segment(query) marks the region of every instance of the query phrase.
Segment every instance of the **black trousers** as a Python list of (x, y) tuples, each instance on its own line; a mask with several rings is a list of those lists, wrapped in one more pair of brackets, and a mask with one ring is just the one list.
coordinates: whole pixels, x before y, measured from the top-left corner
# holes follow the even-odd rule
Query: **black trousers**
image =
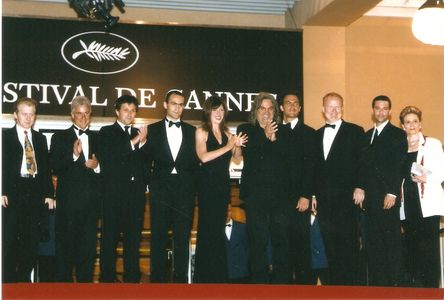
[(44, 199), (38, 196), (38, 188), (35, 179), (31, 178), (19, 178), (17, 184), (16, 195), (8, 195), (8, 208), (2, 208), (2, 279), (3, 283), (20, 282), (31, 282), (31, 271), (36, 266), (38, 254), (38, 245), (40, 238), (40, 230), (41, 226), (47, 226), (48, 212), (44, 205)]
[(440, 260), (439, 237), (439, 228), (440, 216), (431, 216), (431, 217), (412, 219), (403, 221), (403, 225), (407, 246), (407, 268), (409, 272), (411, 281), (410, 281), (409, 285), (416, 287), (424, 287), (439, 288), (440, 273)]
[(123, 255), (124, 265), (123, 282), (138, 283), (140, 280), (139, 251), (143, 221), (145, 202), (145, 195), (143, 189), (141, 189), (134, 183), (128, 182), (126, 183), (119, 183), (120, 193), (111, 197), (103, 199), (103, 205), (101, 249), (100, 256), (100, 268), (101, 272), (100, 277), (100, 282), (112, 282), (116, 281), (116, 248), (120, 238), (120, 234), (123, 233)]
[(330, 285), (352, 285), (356, 284), (358, 257), (358, 238), (357, 217), (355, 207), (339, 208), (335, 209), (329, 208), (323, 208), (319, 207), (318, 215), (317, 216), (319, 223), (322, 236), (325, 246), (328, 265), (328, 276), (325, 277), (323, 284)]
[[(256, 195), (258, 196), (246, 199), (246, 212), (247, 222), (246, 222), (249, 239), (249, 244), (251, 268), (251, 282), (262, 284), (268, 283), (283, 284), (287, 284), (290, 282), (289, 261), (288, 228), (288, 205), (279, 204), (274, 201), (270, 201), (270, 197)], [(271, 279), (269, 272), (269, 259), (267, 251), (267, 247), (271, 241), (272, 267)]]
[(400, 286), (402, 277), (402, 252), (401, 227), (399, 213), (399, 207), (394, 207), (388, 210), (380, 208), (370, 208), (366, 210), (367, 214), (368, 244), (368, 259), (369, 281), (369, 285), (374, 286)]
[(150, 282), (163, 283), (170, 281), (169, 276), (167, 251), (168, 241), (168, 232), (172, 228), (173, 236), (173, 282), (182, 283), (188, 282), (189, 247), (189, 243), (194, 211), (195, 195), (189, 192), (184, 192), (185, 188), (180, 186), (180, 183), (175, 175), (171, 175), (162, 187), (162, 191), (150, 191), (151, 248), (151, 267)]
[(313, 272), (311, 266), (311, 257), (310, 234), (310, 220), (311, 214), (310, 210), (301, 213), (294, 207), (289, 207), (288, 214), (289, 212), (289, 243), (290, 251), (289, 255), (290, 269), (290, 275), (293, 283), (298, 284), (313, 284)]
[[(56, 246), (57, 264), (58, 268), (56, 277), (59, 282), (73, 282), (73, 272), (75, 269), (75, 274), (76, 282), (92, 282), (93, 278), (94, 264), (96, 256), (97, 228), (97, 223), (98, 217), (96, 209), (93, 206), (83, 210), (65, 210), (63, 204), (59, 204), (56, 216)], [(91, 199), (92, 204), (97, 199)]]

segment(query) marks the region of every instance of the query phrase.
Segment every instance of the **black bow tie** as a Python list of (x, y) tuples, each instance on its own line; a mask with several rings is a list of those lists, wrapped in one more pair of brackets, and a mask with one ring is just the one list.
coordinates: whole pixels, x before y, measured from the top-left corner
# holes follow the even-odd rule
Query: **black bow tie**
[(226, 227), (231, 227), (233, 225), (231, 224), (226, 224)]
[(181, 124), (181, 123), (180, 121), (174, 122), (170, 120), (169, 121), (168, 123), (170, 128), (171, 127), (174, 125), (179, 128), (180, 128)]
[(329, 123), (325, 124), (325, 128), (330, 128), (335, 129), (336, 125), (334, 124), (327, 124)]
[(77, 127), (74, 128), (78, 131), (78, 135), (81, 136), (83, 134), (89, 134), (89, 129), (83, 130)]

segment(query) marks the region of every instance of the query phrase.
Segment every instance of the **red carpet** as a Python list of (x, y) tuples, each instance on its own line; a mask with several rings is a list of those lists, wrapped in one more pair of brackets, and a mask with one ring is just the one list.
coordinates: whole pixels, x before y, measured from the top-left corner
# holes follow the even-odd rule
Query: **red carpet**
[(101, 299), (194, 299), (262, 299), (266, 300), (273, 299), (444, 299), (444, 289), (385, 288), (355, 287), (298, 286), (242, 285), (215, 285), (211, 284), (205, 285), (194, 284), (190, 285), (177, 284), (61, 284), (39, 283), (41, 284), (2, 284), (3, 299)]

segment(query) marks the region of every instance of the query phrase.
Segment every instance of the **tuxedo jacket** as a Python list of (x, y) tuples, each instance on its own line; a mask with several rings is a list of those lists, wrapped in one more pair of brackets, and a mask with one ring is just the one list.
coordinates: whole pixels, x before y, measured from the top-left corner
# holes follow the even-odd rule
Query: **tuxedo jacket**
[(379, 134), (372, 145), (371, 141), (374, 129), (373, 128), (366, 132), (366, 145), (363, 157), (363, 179), (366, 196), (364, 203), (365, 207), (370, 208), (383, 208), (383, 203), (385, 195), (389, 193), (397, 196), (396, 201), (396, 206), (400, 206), (400, 196), (402, 177), (402, 167), (406, 158), (408, 146), (405, 132), (399, 128), (394, 126), (389, 122)]
[(288, 204), (288, 179), (287, 175), (286, 154), (288, 143), (287, 135), (285, 135), (283, 125), (279, 124), (279, 128), (276, 134), (276, 140), (273, 142), (268, 140), (263, 129), (258, 123), (254, 125), (248, 123), (240, 125), (237, 129), (237, 133), (243, 132), (248, 135), (248, 141), (242, 149), (244, 164), (241, 177), (240, 198), (245, 201), (259, 201), (257, 199), (270, 200), (272, 205), (277, 203), (284, 204)]
[(146, 143), (142, 149), (146, 155), (149, 171), (148, 178), (150, 194), (155, 195), (160, 195), (165, 188), (165, 185), (173, 169), (176, 168), (178, 179), (183, 192), (190, 196), (194, 195), (196, 190), (196, 174), (199, 162), (195, 149), (195, 127), (185, 122), (181, 121), (182, 138), (182, 142), (177, 155), (176, 160), (174, 160), (168, 143), (165, 121), (165, 118), (148, 126), (148, 138)]
[(354, 188), (363, 186), (358, 177), (360, 167), (361, 155), (365, 144), (363, 128), (357, 125), (343, 121), (333, 141), (328, 155), (326, 159), (324, 158), (323, 141), (325, 127), (320, 128), (317, 132), (317, 151), (316, 194), (318, 201), (318, 209), (327, 212), (335, 213), (337, 207), (343, 208), (353, 209), (354, 205), (352, 199)]
[(287, 175), (289, 179), (288, 189), (290, 190), (290, 197), (292, 205), (296, 205), (300, 197), (302, 196), (310, 200), (312, 195), (314, 195), (316, 158), (316, 133), (314, 129), (299, 121), (292, 130), (288, 125), (284, 126), (288, 139), (286, 152), (287, 164), (288, 168)]
[(227, 259), (228, 276), (230, 279), (243, 278), (249, 276), (249, 256), (248, 237), (247, 233), (246, 224), (238, 222), (233, 220), (231, 233), (230, 240), (228, 240), (225, 234), (226, 255)]
[[(56, 190), (58, 209), (79, 210), (90, 207), (96, 209), (99, 202), (98, 197), (98, 186), (99, 182), (97, 173), (93, 170), (85, 166), (85, 158), (82, 152), (75, 162), (73, 158), (73, 144), (78, 139), (73, 125), (70, 128), (54, 134), (51, 139), (50, 158), (53, 174), (57, 176), (57, 190)], [(91, 159), (93, 154), (97, 156), (97, 133), (87, 130), (89, 152), (88, 159)], [(95, 203), (90, 203), (92, 198)]]
[[(15, 127), (3, 131), (2, 144), (2, 182), (3, 188), (2, 195), (8, 196), (9, 206), (14, 206), (13, 200), (20, 191), (17, 190), (17, 183), (20, 177), (24, 149), (19, 140), (16, 128), (16, 125)], [(37, 169), (36, 179), (38, 188), (35, 191), (35, 196), (42, 200), (42, 205), (44, 202), (44, 198), (53, 198), (54, 196), (52, 181), (51, 176), (47, 142), (46, 137), (42, 134), (32, 129), (32, 143), (34, 150)]]
[[(146, 165), (141, 151), (138, 144), (135, 145), (135, 149), (133, 150), (127, 134), (116, 121), (114, 124), (102, 127), (98, 135), (97, 157), (100, 164), (100, 175), (104, 199), (103, 200), (104, 204), (111, 200), (116, 200), (126, 196), (129, 191), (122, 189), (122, 183), (132, 183), (132, 192), (136, 192), (142, 206), (145, 200), (144, 194), (146, 190)], [(138, 134), (138, 129), (132, 127), (130, 139)]]

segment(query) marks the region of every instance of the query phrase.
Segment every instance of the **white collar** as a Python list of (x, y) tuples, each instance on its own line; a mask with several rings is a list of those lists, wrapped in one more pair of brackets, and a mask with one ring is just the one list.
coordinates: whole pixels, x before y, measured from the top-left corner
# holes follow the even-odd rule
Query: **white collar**
[[(298, 123), (299, 119), (297, 118), (293, 119), (290, 123), (292, 125), (290, 125), (293, 130), (295, 127)], [(285, 124), (289, 124), (287, 122), (283, 121), (284, 126)]]
[(387, 120), (385, 121), (378, 126), (375, 125), (377, 124), (374, 124), (374, 128), (378, 130), (378, 135), (380, 134), (387, 124), (388, 124), (389, 120)]

